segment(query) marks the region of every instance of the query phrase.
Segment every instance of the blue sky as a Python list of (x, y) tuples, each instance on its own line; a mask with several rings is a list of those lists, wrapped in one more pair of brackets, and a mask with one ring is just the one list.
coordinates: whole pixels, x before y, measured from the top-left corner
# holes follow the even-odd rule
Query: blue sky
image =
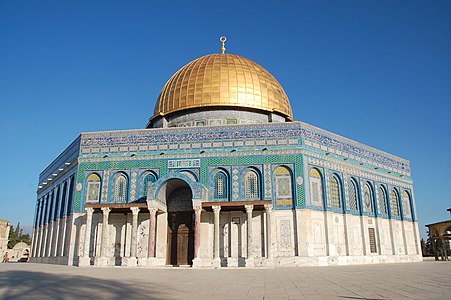
[(228, 35), (227, 51), (247, 57), (264, 66), (280, 81), (289, 96), (296, 120), (301, 120), (410, 160), (421, 233), (425, 233), (424, 224), (450, 218), (445, 209), (451, 207), (451, 194), (447, 191), (451, 184), (451, 133), (451, 1), (160, 1), (0, 1), (0, 155), (2, 170), (0, 174), (0, 218), (31, 226), (34, 212), (38, 175), (80, 132), (106, 130), (144, 128), (162, 87), (172, 74), (189, 61), (220, 50), (219, 36)]

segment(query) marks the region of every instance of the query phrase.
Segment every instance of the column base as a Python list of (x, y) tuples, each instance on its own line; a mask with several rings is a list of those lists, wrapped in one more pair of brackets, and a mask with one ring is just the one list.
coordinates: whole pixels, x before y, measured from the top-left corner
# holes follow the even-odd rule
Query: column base
[(255, 263), (253, 258), (246, 258), (245, 263), (245, 267), (247, 268), (251, 268), (255, 267)]
[(97, 266), (108, 266), (109, 264), (109, 258), (107, 257), (96, 257), (94, 261), (94, 265)]
[(194, 258), (193, 261), (192, 267), (195, 268), (203, 267), (202, 266), (202, 260), (199, 258)]
[(273, 258), (266, 258), (263, 263), (264, 266), (269, 267), (274, 267), (275, 262)]
[(81, 267), (87, 267), (91, 265), (91, 258), (88, 256), (80, 256), (78, 260), (78, 266)]
[(221, 259), (219, 258), (214, 258), (212, 261), (211, 267), (212, 266), (214, 268), (220, 268), (221, 266)]
[(158, 267), (165, 267), (166, 265), (166, 259), (164, 258), (151, 257), (147, 258), (140, 258), (138, 262), (139, 264), (139, 266)]
[(138, 262), (137, 258), (135, 257), (123, 257), (121, 263), (122, 266), (132, 267), (136, 267)]

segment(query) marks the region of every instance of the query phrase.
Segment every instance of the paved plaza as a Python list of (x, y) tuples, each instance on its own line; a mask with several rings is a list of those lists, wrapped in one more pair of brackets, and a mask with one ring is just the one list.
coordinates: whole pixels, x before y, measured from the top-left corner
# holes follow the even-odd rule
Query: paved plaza
[(118, 267), (108, 268), (95, 267), (83, 268), (55, 265), (24, 263), (0, 264), (0, 299), (124, 299), (251, 299), (451, 299), (451, 262), (442, 262), (427, 261), (419, 263), (343, 266), (283, 268), (271, 269), (201, 269), (181, 268), (161, 269), (139, 268), (122, 268)]

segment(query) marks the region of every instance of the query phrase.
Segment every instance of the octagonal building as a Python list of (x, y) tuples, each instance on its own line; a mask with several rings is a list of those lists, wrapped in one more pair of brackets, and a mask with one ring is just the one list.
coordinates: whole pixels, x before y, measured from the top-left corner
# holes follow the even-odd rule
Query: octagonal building
[(225, 53), (224, 38), (222, 53), (203, 56), (190, 62), (175, 73), (164, 86), (145, 129), (82, 133), (40, 174), (34, 223), (31, 261), (82, 266), (187, 266), (212, 268), (227, 267), (261, 267), (350, 264), (418, 261), (422, 259), (409, 161), (308, 124), (294, 120), (289, 99), (280, 83), (262, 66), (242, 56)]

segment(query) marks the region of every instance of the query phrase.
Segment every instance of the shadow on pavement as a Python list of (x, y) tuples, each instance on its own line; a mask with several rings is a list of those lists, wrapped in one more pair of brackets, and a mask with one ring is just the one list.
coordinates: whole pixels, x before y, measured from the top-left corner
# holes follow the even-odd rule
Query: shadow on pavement
[(145, 290), (133, 284), (133, 282), (128, 283), (112, 280), (105, 280), (98, 278), (83, 276), (76, 276), (64, 274), (60, 276), (41, 272), (21, 271), (6, 271), (0, 273), (0, 299), (84, 299), (88, 298), (93, 299), (121, 299), (125, 298), (140, 299), (164, 299), (164, 295), (159, 294), (154, 291), (157, 287), (146, 284)]

